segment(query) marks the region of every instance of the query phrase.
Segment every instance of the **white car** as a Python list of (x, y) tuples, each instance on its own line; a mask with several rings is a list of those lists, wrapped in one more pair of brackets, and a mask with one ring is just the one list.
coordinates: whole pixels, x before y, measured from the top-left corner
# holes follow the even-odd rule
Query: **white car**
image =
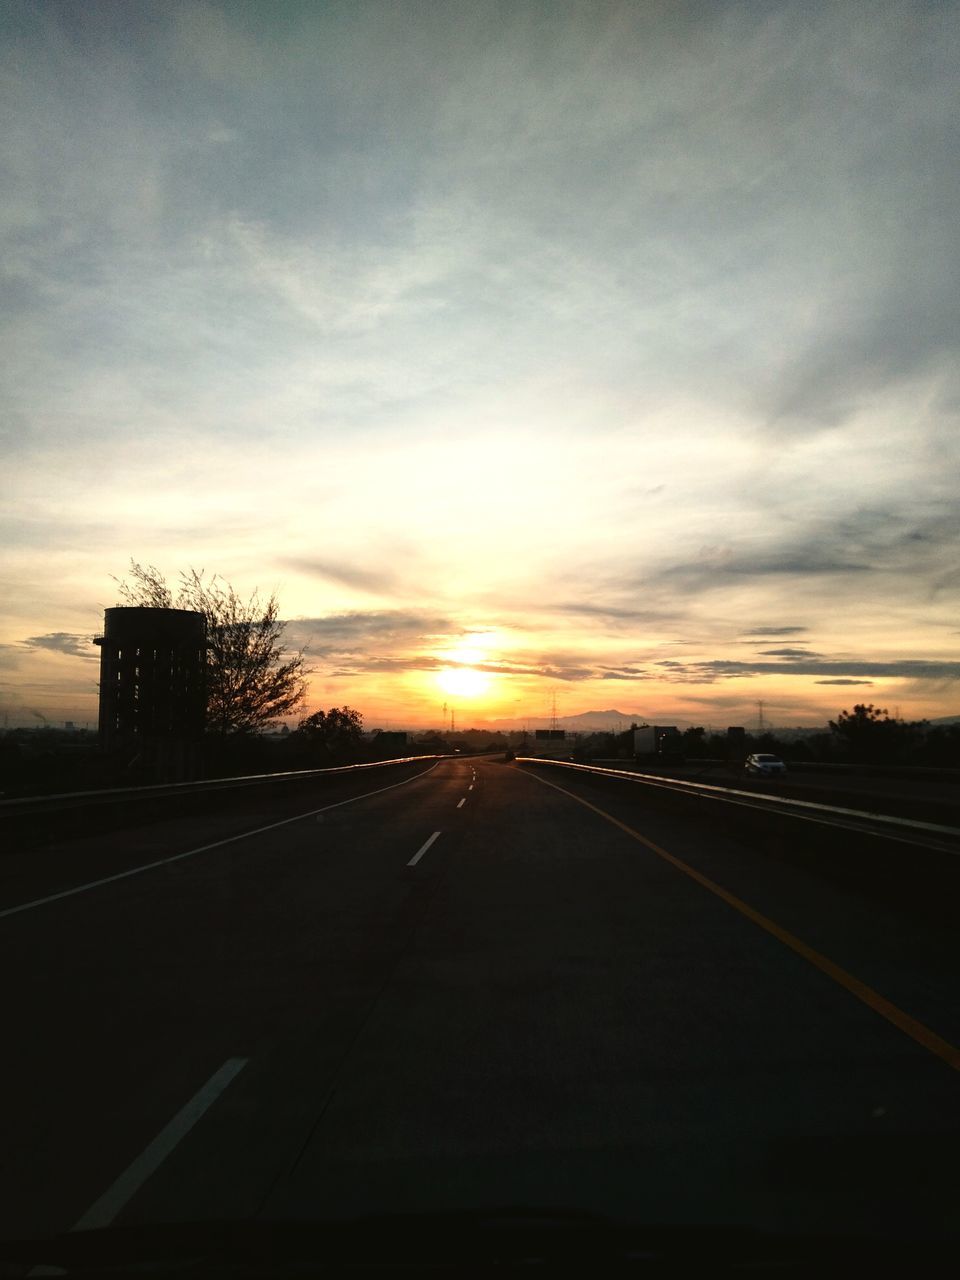
[(753, 754), (747, 757), (745, 764), (746, 772), (753, 775), (767, 776), (776, 775), (785, 775), (787, 771), (785, 763), (778, 757), (768, 754)]

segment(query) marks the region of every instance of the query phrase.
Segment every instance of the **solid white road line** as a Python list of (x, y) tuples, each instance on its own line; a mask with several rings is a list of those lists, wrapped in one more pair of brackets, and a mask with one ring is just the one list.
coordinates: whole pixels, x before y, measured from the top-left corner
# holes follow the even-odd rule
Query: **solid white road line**
[(108, 1226), (136, 1193), (196, 1124), (248, 1062), (247, 1058), (232, 1058), (227, 1060), (201, 1089), (164, 1128), (100, 1198), (81, 1217), (71, 1230), (76, 1231), (91, 1230)]
[(20, 913), (116, 881), (214, 849), (321, 813), (377, 795), (421, 778), (438, 766), (434, 766), (412, 777), (379, 789), (248, 831), (190, 850), (164, 858), (63, 891), (7, 909), (0, 910), (0, 919)]
[(467, 797), (463, 797), (459, 802), (457, 806), (458, 809), (462, 807), (465, 803)]
[(441, 831), (435, 831), (426, 841), (414, 856), (407, 864), (409, 866), (415, 866), (424, 855), (430, 848), (440, 835)]

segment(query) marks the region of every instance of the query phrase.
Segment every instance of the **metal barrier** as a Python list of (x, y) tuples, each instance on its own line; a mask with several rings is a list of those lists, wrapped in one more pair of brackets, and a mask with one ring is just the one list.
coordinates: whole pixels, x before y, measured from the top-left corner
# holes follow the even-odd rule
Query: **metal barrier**
[(630, 782), (678, 794), (772, 812), (823, 824), (871, 832), (889, 839), (924, 845), (955, 854), (960, 853), (960, 828), (890, 815), (728, 787), (625, 770), (551, 760), (540, 757), (517, 757), (515, 762), (569, 770), (610, 779)]
[(88, 829), (91, 823), (109, 826), (134, 820), (152, 821), (169, 813), (165, 802), (176, 799), (181, 812), (192, 811), (218, 792), (254, 791), (258, 788), (324, 781), (377, 769), (434, 762), (451, 757), (429, 754), (352, 765), (186, 782), (65, 793), (0, 800), (0, 836), (10, 848), (28, 838), (28, 843), (41, 843), (68, 832), (70, 820), (83, 813)]
[[(904, 765), (861, 762), (855, 763), (828, 761), (802, 760), (784, 757), (789, 774), (825, 774), (829, 776), (877, 777), (907, 779), (927, 779), (960, 783), (960, 769), (946, 766), (932, 765)], [(731, 762), (724, 758), (687, 756), (684, 762), (690, 766), (728, 766)], [(599, 766), (618, 765), (622, 768), (634, 769), (634, 763), (621, 758), (597, 758), (594, 762)]]
[(439, 755), (421, 755), (351, 765), (240, 776), (228, 778), (121, 788), (105, 788), (88, 791), (61, 793), (51, 795), (22, 797), (0, 801), (0, 814), (26, 811), (31, 808), (61, 807), (57, 802), (69, 802), (74, 805), (105, 800), (122, 801), (188, 794), (288, 781), (306, 780), (395, 765), (447, 758)]

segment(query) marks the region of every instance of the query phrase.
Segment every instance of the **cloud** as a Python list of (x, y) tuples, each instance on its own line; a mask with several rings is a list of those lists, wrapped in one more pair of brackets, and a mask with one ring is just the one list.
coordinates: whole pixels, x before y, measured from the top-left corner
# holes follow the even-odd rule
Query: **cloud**
[(360, 591), (376, 594), (389, 594), (397, 586), (397, 577), (392, 571), (381, 569), (368, 569), (341, 561), (330, 561), (309, 557), (285, 557), (279, 562), (309, 575), (341, 584)]
[(810, 650), (795, 648), (782, 648), (778, 649), (764, 650), (760, 651), (761, 656), (769, 656), (790, 658), (813, 659), (822, 657), (822, 655)]
[(80, 635), (62, 632), (56, 632), (45, 635), (30, 637), (23, 641), (24, 645), (34, 649), (44, 650), (89, 659), (98, 659), (98, 652), (93, 646), (89, 635)]
[[(816, 516), (797, 528), (798, 520), (770, 521), (770, 530), (762, 535), (753, 534), (725, 543), (701, 547), (696, 556), (639, 572), (625, 569), (618, 584), (623, 591), (646, 591), (652, 600), (659, 603), (664, 593), (682, 591), (688, 598), (753, 585), (760, 591), (770, 581), (808, 581), (822, 608), (824, 601), (856, 591), (859, 597), (875, 598), (884, 582), (900, 579), (902, 592), (921, 593), (931, 600), (960, 584), (960, 574), (952, 567), (960, 555), (960, 527), (955, 518), (955, 501), (933, 497), (922, 505), (915, 498), (905, 499), (897, 508), (861, 507), (831, 518)], [(754, 628), (745, 635), (768, 636), (800, 634), (808, 628)]]
[(847, 686), (866, 685), (873, 685), (874, 681), (857, 679), (837, 678), (839, 679), (829, 679), (817, 680), (815, 683), (822, 685)]
[(778, 636), (784, 636), (800, 634), (809, 630), (809, 628), (804, 626), (773, 626), (769, 627), (760, 627), (741, 633), (745, 636), (751, 637), (770, 638)]
[(9, 667), (17, 667), (19, 660), (23, 655), (22, 645), (4, 643), (0, 643), (0, 666)]
[(468, 663), (441, 656), (415, 653), (403, 656), (361, 656), (341, 664), (328, 674), (335, 676), (354, 676), (366, 673), (398, 673), (408, 671), (438, 671), (462, 668), (494, 674), (512, 676), (529, 676), (565, 682), (577, 682), (594, 678), (596, 673), (592, 667), (580, 665), (541, 663), (536, 665), (510, 661), (496, 662), (477, 661)]
[(728, 546), (706, 549), (698, 560), (665, 567), (652, 576), (659, 581), (681, 581), (686, 589), (717, 589), (739, 578), (761, 578), (775, 576), (795, 577), (868, 574), (876, 570), (868, 561), (852, 559), (848, 554), (830, 551), (830, 541), (817, 537), (797, 546), (774, 549), (767, 552), (742, 552)]
[(620, 605), (612, 601), (608, 602), (573, 601), (560, 599), (538, 602), (537, 606), (538, 612), (545, 614), (559, 614), (598, 620), (614, 626), (630, 624), (653, 625), (676, 620), (676, 611), (669, 611), (652, 608), (640, 608)]
[(386, 611), (358, 611), (322, 617), (292, 619), (286, 623), (287, 637), (297, 646), (306, 644), (312, 653), (345, 653), (379, 644), (409, 643), (418, 639), (459, 633), (460, 627), (448, 618), (435, 614), (417, 611), (390, 610)]
[(765, 663), (718, 659), (707, 661), (686, 663), (663, 661), (657, 663), (667, 680), (711, 682), (715, 680), (770, 675), (860, 677), (930, 681), (954, 681), (960, 679), (960, 661), (924, 660), (874, 661), (852, 660), (821, 660), (773, 662)]
[(591, 667), (583, 665), (546, 665), (538, 668), (534, 667), (527, 669), (515, 669), (515, 673), (535, 675), (547, 680), (557, 680), (565, 682), (579, 682), (595, 678), (595, 672)]
[(355, 657), (344, 663), (337, 664), (335, 670), (325, 673), (334, 676), (354, 676), (366, 673), (399, 673), (411, 671), (433, 671), (445, 669), (449, 664), (431, 655), (411, 654), (403, 657), (383, 656)]
[(908, 219), (910, 206), (925, 225), (925, 234), (911, 244), (905, 239), (896, 245), (896, 261), (879, 265), (873, 281), (864, 276), (833, 290), (829, 314), (823, 316), (820, 331), (811, 333), (778, 380), (769, 398), (771, 426), (788, 419), (804, 419), (818, 426), (837, 424), (856, 405), (882, 394), (887, 388), (922, 374), (956, 368), (957, 334), (960, 330), (960, 278), (955, 255), (944, 254), (949, 233), (944, 183), (938, 191), (885, 193), (884, 204), (890, 217)]

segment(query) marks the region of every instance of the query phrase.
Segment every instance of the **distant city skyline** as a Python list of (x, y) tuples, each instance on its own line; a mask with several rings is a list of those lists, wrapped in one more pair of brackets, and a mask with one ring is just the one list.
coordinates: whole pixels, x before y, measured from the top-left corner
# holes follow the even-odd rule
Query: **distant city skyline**
[(527, 4), (338, 0), (327, 4), (9, 0), (0, 19), (6, 126), (0, 137), (4, 433), (0, 723), (97, 722), (98, 633), (131, 557), (175, 576), (191, 566), (217, 572), (244, 592), (277, 590), (291, 646), (308, 648), (311, 709), (350, 704), (373, 725), (438, 726), (445, 701), (464, 725), (544, 715), (555, 690), (563, 716), (620, 704), (667, 723), (752, 724), (761, 699), (771, 725), (819, 725), (859, 701), (917, 720), (960, 713), (960, 258), (957, 254), (959, 6), (908, 1), (828, 5), (532, 0)]

